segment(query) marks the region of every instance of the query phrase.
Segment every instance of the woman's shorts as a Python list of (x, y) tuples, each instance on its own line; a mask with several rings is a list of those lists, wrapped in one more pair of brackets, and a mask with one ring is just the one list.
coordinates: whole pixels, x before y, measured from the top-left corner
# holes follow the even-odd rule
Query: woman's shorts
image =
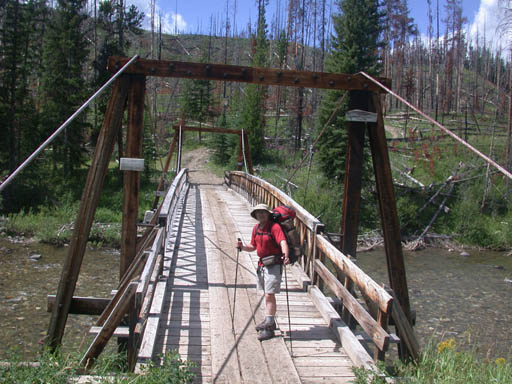
[(282, 276), (282, 264), (276, 264), (266, 267), (258, 267), (257, 272), (257, 288), (264, 291), (264, 293), (273, 294), (280, 293), (281, 282)]

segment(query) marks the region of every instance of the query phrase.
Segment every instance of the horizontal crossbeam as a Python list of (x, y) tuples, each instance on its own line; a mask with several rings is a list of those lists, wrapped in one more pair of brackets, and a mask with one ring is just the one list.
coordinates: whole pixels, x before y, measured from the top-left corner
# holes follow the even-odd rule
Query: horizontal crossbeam
[[(192, 131), (207, 132), (225, 134), (236, 134), (240, 135), (242, 134), (242, 130), (237, 130), (221, 128), (209, 127), (199, 127), (185, 126), (181, 126), (182, 131)], [(175, 130), (180, 130), (180, 125), (176, 125), (172, 127)]]
[[(385, 94), (383, 89), (365, 77), (361, 74), (345, 74), (318, 72), (276, 69), (206, 63), (200, 63), (141, 59), (139, 58), (124, 71), (128, 74), (136, 74), (149, 76), (182, 78), (239, 82), (266, 85), (272, 85), (343, 90), (367, 90)], [(122, 57), (113, 56), (108, 59), (107, 69), (114, 73), (130, 59)], [(391, 80), (387, 78), (376, 78), (387, 87), (391, 87)]]

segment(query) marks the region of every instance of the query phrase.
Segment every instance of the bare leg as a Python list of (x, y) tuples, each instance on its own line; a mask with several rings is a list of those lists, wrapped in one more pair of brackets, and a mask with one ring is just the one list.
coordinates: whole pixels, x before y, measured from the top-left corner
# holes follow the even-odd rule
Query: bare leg
[(275, 294), (265, 294), (266, 311), (266, 315), (269, 316), (275, 316), (276, 312), (276, 301)]

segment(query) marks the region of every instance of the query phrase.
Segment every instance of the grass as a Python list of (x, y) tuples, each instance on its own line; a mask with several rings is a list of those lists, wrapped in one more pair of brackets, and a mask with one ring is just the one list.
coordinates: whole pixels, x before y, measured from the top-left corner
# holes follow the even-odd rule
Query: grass
[[(388, 370), (392, 372), (393, 376), (388, 373), (377, 375), (373, 372), (362, 369), (355, 369), (356, 384), (365, 384), (369, 383), (376, 384), (385, 383), (385, 377), (393, 377), (398, 383), (425, 384), (469, 384), (512, 383), (512, 362), (502, 357), (491, 360), (478, 358), (475, 350), (459, 351), (454, 339), (448, 339), (436, 344), (430, 343), (417, 364), (406, 364), (398, 363)], [(381, 373), (385, 371), (381, 366)]]
[[(152, 363), (144, 367), (142, 374), (138, 375), (123, 372), (125, 356), (118, 354), (102, 354), (88, 374), (97, 376), (101, 382), (115, 383), (146, 384), (172, 384), (191, 383), (195, 375), (191, 372), (192, 364), (181, 360), (178, 354), (174, 352), (163, 356), (161, 365), (157, 366)], [(11, 367), (0, 367), (0, 382), (12, 384), (27, 383), (47, 383), (64, 384), (77, 377), (81, 370), (79, 353), (65, 356), (43, 352), (38, 359), (39, 366), (26, 366), (20, 365), (19, 355), (15, 354), (9, 361)]]

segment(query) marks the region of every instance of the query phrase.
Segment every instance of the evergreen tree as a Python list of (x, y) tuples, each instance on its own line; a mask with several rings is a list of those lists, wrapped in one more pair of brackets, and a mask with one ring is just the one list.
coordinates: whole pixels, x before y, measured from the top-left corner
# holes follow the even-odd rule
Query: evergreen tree
[[(379, 73), (381, 66), (381, 61), (378, 55), (378, 49), (382, 45), (380, 41), (382, 28), (381, 24), (382, 14), (379, 9), (379, 0), (342, 0), (338, 3), (339, 13), (333, 16), (334, 35), (332, 37), (331, 49), (325, 67), (327, 72), (352, 74), (362, 71), (375, 75)], [(348, 104), (345, 100), (345, 106), (340, 109), (319, 141), (319, 151), (318, 156), (322, 170), (328, 178), (336, 179), (339, 183), (343, 182), (345, 170), (346, 140), (347, 135), (344, 116)], [(329, 91), (322, 101), (318, 122), (320, 128), (324, 126), (333, 112), (343, 91)]]
[[(43, 127), (49, 133), (53, 131), (73, 113), (85, 100), (88, 92), (82, 74), (87, 57), (88, 49), (83, 27), (87, 17), (84, 11), (86, 0), (58, 0), (55, 12), (49, 23), (46, 33), (44, 44), (42, 85), (43, 103)], [(83, 163), (85, 150), (84, 141), (86, 130), (85, 113), (73, 121), (59, 137), (53, 142), (52, 153), (55, 166), (62, 167), (64, 177), (68, 177)]]
[[(267, 92), (267, 87), (265, 86), (251, 84), (246, 87), (246, 94), (244, 106), (242, 112), (242, 126), (248, 133), (249, 142), (253, 161), (260, 161), (264, 155), (264, 136), (265, 120), (264, 116), (265, 112), (265, 100)], [(266, 36), (265, 5), (265, 0), (259, 0), (258, 24), (256, 36), (253, 37), (252, 64), (255, 67), (267, 67), (268, 42)]]
[[(213, 138), (213, 146), (214, 152), (213, 159), (216, 163), (221, 165), (225, 165), (229, 162), (231, 155), (231, 151), (232, 149), (230, 145), (226, 134), (215, 134)], [(228, 126), (225, 112), (219, 118), (218, 126), (221, 128), (227, 128)]]
[[(42, 52), (40, 41), (40, 36), (44, 27), (44, 19), (47, 9), (44, 1), (40, 0), (21, 1), (17, 0), (6, 0), (0, 12), (0, 80), (0, 149), (0, 168), (3, 176), (13, 171), (41, 142), (43, 138), (38, 129), (38, 113), (36, 107), (36, 99), (37, 95), (35, 91), (39, 73), (39, 65)], [(37, 205), (39, 196), (44, 195), (44, 162), (38, 161), (25, 171), (23, 176), (15, 180), (3, 193), (4, 207), (11, 212), (18, 211), (24, 206)]]

